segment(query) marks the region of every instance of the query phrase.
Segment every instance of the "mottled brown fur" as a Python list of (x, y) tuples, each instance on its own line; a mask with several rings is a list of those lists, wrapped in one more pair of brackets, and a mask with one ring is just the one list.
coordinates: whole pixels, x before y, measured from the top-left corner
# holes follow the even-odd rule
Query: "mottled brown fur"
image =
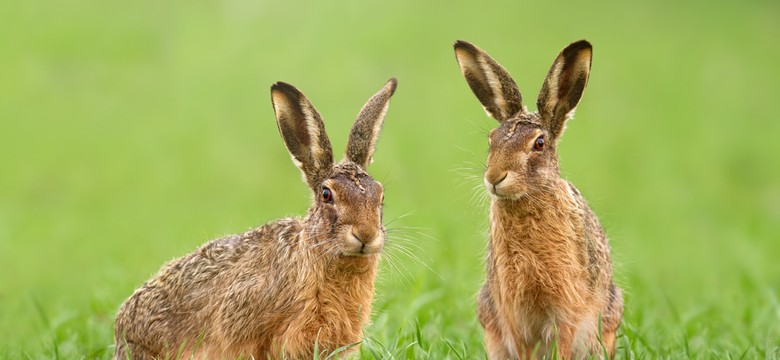
[[(577, 189), (560, 177), (557, 155), (558, 141), (568, 120), (580, 99), (588, 79), (592, 50), (589, 43), (581, 40), (566, 47), (554, 62), (537, 101), (539, 113), (529, 113), (523, 105), (519, 92), (507, 71), (476, 46), (459, 40), (455, 45), (456, 57), (467, 82), (488, 113), (501, 124), (489, 134), (490, 149), (484, 183), (492, 195), (486, 281), (478, 296), (478, 316), (485, 330), (485, 346), (491, 359), (529, 358), (545, 356), (553, 350), (567, 359), (601, 355), (605, 349), (610, 358), (615, 354), (615, 338), (622, 316), (623, 307), (620, 289), (614, 284), (608, 240), (597, 218)], [(597, 332), (601, 320), (602, 333)]]
[[(239, 235), (231, 235), (207, 243), (193, 253), (170, 262), (123, 303), (117, 315), (115, 326), (116, 359), (140, 359), (189, 357), (215, 359), (256, 358), (312, 358), (316, 344), (323, 354), (360, 341), (363, 327), (369, 320), (379, 254), (383, 247), (385, 231), (382, 221), (383, 190), (381, 185), (363, 171), (366, 158), (351, 159), (349, 151), (371, 157), (389, 100), (396, 86), (393, 78), (364, 107), (352, 131), (366, 141), (351, 141), (345, 160), (333, 166), (332, 152), (320, 116), (302, 93), (289, 84), (277, 83), (272, 88), (272, 98), (281, 134), (294, 159), (303, 172), (315, 195), (313, 204), (305, 218), (288, 218), (275, 221)], [(325, 196), (326, 187), (331, 195)]]

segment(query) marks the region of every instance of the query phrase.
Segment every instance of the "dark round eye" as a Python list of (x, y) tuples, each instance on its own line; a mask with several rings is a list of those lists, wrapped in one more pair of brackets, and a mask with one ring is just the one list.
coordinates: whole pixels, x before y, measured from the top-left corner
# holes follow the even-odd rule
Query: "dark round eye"
[(536, 151), (542, 151), (545, 145), (544, 138), (543, 136), (538, 136), (534, 143), (533, 149)]
[(323, 187), (322, 194), (322, 198), (324, 202), (329, 203), (333, 203), (333, 196), (332, 192), (329, 188), (325, 187)]

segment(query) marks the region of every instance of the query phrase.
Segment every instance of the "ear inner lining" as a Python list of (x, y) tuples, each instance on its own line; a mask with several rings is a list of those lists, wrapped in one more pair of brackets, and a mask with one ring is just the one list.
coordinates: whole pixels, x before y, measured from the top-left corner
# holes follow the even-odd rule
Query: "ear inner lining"
[(346, 159), (355, 163), (365, 169), (371, 162), (378, 138), (380, 132), (389, 107), (389, 102), (397, 86), (397, 79), (391, 78), (378, 92), (369, 99), (358, 114), (357, 118), (350, 132), (349, 138), (346, 149)]
[(283, 140), (295, 163), (302, 171), (309, 185), (316, 193), (318, 185), (330, 170), (333, 162), (331, 146), (325, 130), (322, 118), (313, 106), (300, 91), (290, 84), (279, 82), (272, 86), (271, 90), (273, 107), (276, 115), (278, 128)]
[(480, 102), (487, 114), (500, 122), (513, 118), (525, 111), (522, 102), (522, 96), (514, 81), (507, 71), (497, 62), (486, 53), (474, 45), (464, 41), (457, 41), (454, 46), (456, 57), (462, 73), (472, 91)]

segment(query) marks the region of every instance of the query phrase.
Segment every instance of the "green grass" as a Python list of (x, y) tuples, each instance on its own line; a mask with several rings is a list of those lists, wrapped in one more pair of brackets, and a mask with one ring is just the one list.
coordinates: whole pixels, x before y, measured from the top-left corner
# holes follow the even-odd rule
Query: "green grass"
[(475, 295), (483, 278), (487, 204), (478, 178), (487, 147), (485, 131), (496, 124), (486, 117), (460, 75), (451, 47), (456, 38), (475, 42), (511, 70), (531, 109), (548, 67), (561, 47), (583, 37), (595, 44), (590, 84), (559, 149), (563, 173), (581, 189), (611, 236), (618, 281), (625, 290), (626, 310), (617, 350), (621, 358), (775, 359), (780, 357), (780, 127), (776, 109), (780, 92), (780, 3), (773, 1), (539, 2), (535, 4), (514, 2), (384, 1), (341, 2), (265, 1), (9, 1), (0, 4), (0, 358), (109, 358), (112, 347), (112, 320), (118, 305), (166, 261), (189, 252), (213, 237), (238, 232), (286, 215), (306, 213), (309, 194), (278, 137), (268, 87), (281, 79), (301, 88), (323, 115), (336, 152), (342, 153), (349, 127), (363, 102), (392, 75), (400, 80), (370, 172), (386, 186), (385, 217), (414, 239), (416, 260), (391, 243), (381, 267), (373, 318), (361, 348), (361, 358), (483, 359), (482, 333), (475, 315)]

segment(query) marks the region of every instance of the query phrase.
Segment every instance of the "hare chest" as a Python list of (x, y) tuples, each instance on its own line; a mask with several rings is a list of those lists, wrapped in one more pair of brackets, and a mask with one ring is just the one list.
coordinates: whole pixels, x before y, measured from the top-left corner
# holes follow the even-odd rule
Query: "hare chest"
[(500, 330), (503, 345), (514, 352), (540, 345), (539, 351), (547, 351), (546, 347), (556, 338), (556, 330), (563, 324), (575, 324), (581, 321), (582, 315), (586, 310), (590, 294), (587, 279), (587, 258), (583, 254), (578, 243), (571, 239), (577, 239), (579, 232), (575, 222), (565, 219), (552, 226), (531, 216), (513, 218), (510, 222), (494, 221), (491, 239), (490, 269), (487, 284), (494, 304), (496, 324)]

